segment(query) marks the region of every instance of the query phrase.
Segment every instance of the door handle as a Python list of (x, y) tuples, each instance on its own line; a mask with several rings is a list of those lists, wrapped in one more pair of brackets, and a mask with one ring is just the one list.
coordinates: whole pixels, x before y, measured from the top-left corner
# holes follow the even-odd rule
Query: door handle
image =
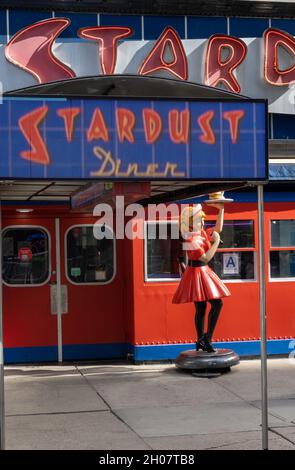
[[(57, 314), (57, 287), (56, 283), (50, 283), (50, 294), (51, 312), (52, 316)], [(67, 314), (68, 312), (68, 292), (67, 285), (61, 285), (61, 306), (62, 314)]]

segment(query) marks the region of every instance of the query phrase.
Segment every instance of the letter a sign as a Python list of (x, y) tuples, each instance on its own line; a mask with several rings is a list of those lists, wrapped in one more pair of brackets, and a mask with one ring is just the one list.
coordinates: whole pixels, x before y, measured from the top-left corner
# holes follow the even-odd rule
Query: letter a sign
[(237, 253), (224, 253), (223, 256), (223, 274), (227, 275), (230, 274), (239, 274), (239, 254)]

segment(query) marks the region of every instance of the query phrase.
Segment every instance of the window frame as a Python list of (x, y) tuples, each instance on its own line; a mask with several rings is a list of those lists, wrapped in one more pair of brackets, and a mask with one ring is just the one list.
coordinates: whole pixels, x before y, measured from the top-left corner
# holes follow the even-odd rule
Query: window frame
[[(5, 286), (13, 288), (13, 287), (32, 288), (41, 287), (49, 283), (51, 277), (52, 271), (52, 252), (51, 235), (49, 230), (45, 227), (41, 225), (30, 225), (24, 224), (26, 225), (11, 225), (5, 226), (2, 230), (1, 234), (2, 238), (1, 241), (2, 245), (5, 232), (12, 229), (38, 229), (42, 230), (47, 234), (48, 240), (48, 275), (46, 279), (43, 283), (33, 284), (10, 284), (5, 281), (3, 277), (3, 273), (1, 272), (2, 281)], [(3, 264), (3, 249), (2, 251), (2, 266)]]
[(268, 258), (267, 262), (268, 264), (268, 281), (272, 283), (273, 282), (294, 282), (295, 278), (295, 276), (289, 277), (275, 278), (271, 277), (271, 269), (270, 256), (270, 252), (279, 251), (295, 251), (295, 245), (292, 245), (288, 247), (273, 247), (272, 245), (271, 230), (271, 225), (272, 221), (286, 221), (295, 220), (295, 216), (294, 218), (273, 218), (270, 216), (268, 220), (269, 243)]
[(68, 275), (68, 268), (67, 261), (68, 257), (67, 242), (67, 238), (68, 234), (73, 228), (82, 227), (94, 227), (94, 224), (74, 224), (68, 227), (65, 232), (64, 237), (64, 268), (65, 276), (68, 282), (73, 285), (78, 286), (85, 286), (90, 285), (97, 286), (110, 284), (114, 280), (115, 276), (116, 278), (117, 270), (116, 243), (115, 232), (109, 225), (105, 224), (100, 224), (95, 223), (95, 225), (103, 225), (111, 231), (113, 235), (113, 275), (111, 279), (107, 281), (103, 282), (74, 282)]
[[(225, 253), (230, 252), (249, 252), (249, 251), (254, 253), (253, 259), (254, 265), (254, 279), (222, 279), (222, 282), (227, 283), (241, 284), (248, 283), (258, 283), (257, 260), (257, 246), (256, 221), (255, 217), (247, 218), (233, 218), (225, 219), (225, 221), (229, 222), (237, 220), (249, 220), (253, 222), (254, 247), (234, 248), (218, 248), (217, 252)], [(152, 223), (171, 223), (178, 224), (178, 220), (169, 219), (167, 220), (148, 220), (144, 221), (144, 282), (147, 283), (175, 282), (179, 282), (180, 276), (176, 278), (148, 278), (147, 267), (147, 224)], [(217, 219), (211, 216), (207, 218), (208, 221), (213, 220)]]
[(148, 278), (147, 265), (147, 224), (161, 224), (168, 223), (172, 224), (173, 223), (178, 225), (178, 220), (169, 219), (167, 220), (148, 220), (144, 221), (144, 274), (144, 282), (148, 283), (163, 282), (177, 282), (180, 280), (180, 276), (176, 278)]
[[(245, 247), (239, 248), (235, 247), (231, 248), (224, 248), (220, 247), (217, 249), (217, 253), (224, 253), (247, 252), (253, 252), (254, 273), (254, 277), (251, 279), (221, 279), (223, 283), (227, 284), (228, 283), (236, 284), (253, 283), (258, 283), (258, 274), (257, 265), (258, 267), (257, 258), (258, 260), (257, 251), (258, 253), (257, 246), (257, 226), (256, 219), (253, 215), (248, 217), (242, 217), (238, 214), (236, 217), (224, 218), (224, 222), (233, 222), (238, 220), (241, 221), (249, 221), (253, 222), (253, 232), (254, 242), (253, 247)], [(216, 216), (211, 216), (206, 220), (216, 220)], [(234, 213), (230, 216), (235, 215)], [(222, 240), (222, 233), (221, 238)]]

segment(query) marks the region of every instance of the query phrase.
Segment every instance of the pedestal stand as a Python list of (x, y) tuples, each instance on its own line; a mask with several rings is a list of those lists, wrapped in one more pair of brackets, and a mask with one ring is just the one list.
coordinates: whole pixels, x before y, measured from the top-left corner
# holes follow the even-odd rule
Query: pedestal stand
[(232, 366), (239, 364), (239, 357), (232, 349), (216, 349), (216, 352), (210, 353), (202, 351), (197, 351), (192, 349), (181, 352), (175, 361), (176, 368), (191, 370), (194, 376), (207, 377), (219, 375), (224, 372), (228, 372)]

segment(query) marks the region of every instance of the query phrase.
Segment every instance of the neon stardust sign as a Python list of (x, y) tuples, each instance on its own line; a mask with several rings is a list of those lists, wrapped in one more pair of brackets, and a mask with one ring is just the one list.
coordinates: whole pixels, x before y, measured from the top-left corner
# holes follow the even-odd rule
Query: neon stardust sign
[[(25, 27), (16, 33), (10, 40), (5, 48), (6, 59), (34, 76), (40, 84), (57, 80), (75, 78), (76, 74), (70, 67), (55, 56), (52, 49), (54, 42), (70, 23), (69, 18), (50, 18)], [(204, 69), (203, 81), (207, 86), (216, 87), (222, 84), (229, 90), (236, 93), (240, 93), (241, 87), (234, 73), (247, 56), (247, 44), (239, 38), (227, 35), (215, 34), (209, 38), (203, 55)], [(295, 81), (295, 42), (295, 38), (286, 32), (269, 27), (263, 34), (263, 79), (269, 84), (275, 86), (286, 86)], [(160, 70), (165, 71), (174, 78), (188, 80), (188, 66), (187, 59), (183, 44), (176, 30), (167, 25), (149, 53), (143, 61), (136, 72), (140, 75), (148, 75)], [(79, 37), (97, 44), (100, 67), (103, 75), (113, 75), (116, 66), (118, 45), (121, 40), (131, 37), (133, 33), (132, 28), (119, 26), (97, 26), (79, 28), (78, 33)], [(283, 48), (294, 61), (293, 65), (282, 69), (279, 63), (279, 48)]]
[(2, 153), (0, 177), (27, 178), (51, 178), (140, 179), (180, 179), (217, 180), (221, 178), (261, 180), (266, 178), (266, 102), (262, 100), (206, 101), (188, 100), (127, 99), (123, 98), (87, 99), (76, 98), (60, 99), (13, 98), (5, 97), (0, 108), (1, 123), (0, 142)]

